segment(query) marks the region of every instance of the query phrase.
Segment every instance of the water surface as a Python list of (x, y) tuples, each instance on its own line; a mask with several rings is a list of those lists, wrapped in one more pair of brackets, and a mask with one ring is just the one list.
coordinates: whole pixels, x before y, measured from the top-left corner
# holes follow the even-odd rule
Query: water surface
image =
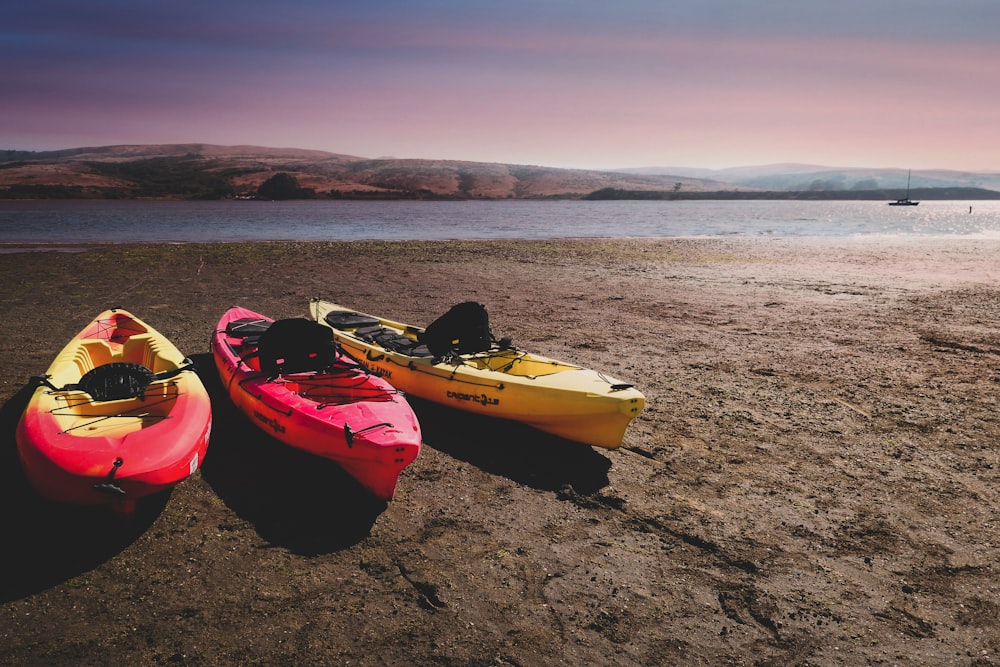
[(1000, 201), (932, 201), (913, 207), (891, 207), (884, 202), (718, 201), (294, 201), (276, 202), (240, 201), (183, 202), (165, 201), (11, 201), (0, 202), (0, 243), (147, 242), (212, 242), (266, 240), (344, 240), (555, 239), (559, 238), (736, 236), (756, 237), (941, 236), (1000, 236)]

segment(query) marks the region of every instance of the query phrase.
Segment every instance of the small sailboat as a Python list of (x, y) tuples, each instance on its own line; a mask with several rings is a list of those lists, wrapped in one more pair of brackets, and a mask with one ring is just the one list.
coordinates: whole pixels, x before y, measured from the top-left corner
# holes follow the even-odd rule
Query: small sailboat
[(889, 206), (915, 206), (919, 205), (919, 201), (913, 201), (909, 199), (910, 185), (910, 170), (908, 170), (907, 186), (906, 191), (906, 196), (893, 202), (889, 202)]

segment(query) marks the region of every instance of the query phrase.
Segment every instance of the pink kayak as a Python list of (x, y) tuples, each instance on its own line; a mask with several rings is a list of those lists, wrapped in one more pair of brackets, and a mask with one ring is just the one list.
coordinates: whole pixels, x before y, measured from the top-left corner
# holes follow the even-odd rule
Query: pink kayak
[(301, 318), (275, 320), (243, 308), (233, 307), (222, 316), (211, 340), (212, 353), (222, 382), (235, 405), (258, 427), (287, 445), (335, 461), (369, 491), (385, 501), (394, 497), (399, 475), (420, 454), (421, 434), (417, 419), (405, 397), (384, 380), (372, 374), (336, 349), (330, 329)]

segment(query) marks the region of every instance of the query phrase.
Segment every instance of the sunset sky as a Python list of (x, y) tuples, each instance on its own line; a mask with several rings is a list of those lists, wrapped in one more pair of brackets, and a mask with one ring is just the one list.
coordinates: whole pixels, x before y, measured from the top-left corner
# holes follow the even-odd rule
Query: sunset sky
[(995, 0), (688, 0), (493, 0), (241, 1), (34, 0), (7, 4), (0, 25), (0, 149), (41, 150), (118, 144), (201, 143), (308, 148), (367, 157), (433, 158), (588, 168), (663, 166), (720, 167), (792, 162), (840, 166), (1000, 171), (1000, 3)]

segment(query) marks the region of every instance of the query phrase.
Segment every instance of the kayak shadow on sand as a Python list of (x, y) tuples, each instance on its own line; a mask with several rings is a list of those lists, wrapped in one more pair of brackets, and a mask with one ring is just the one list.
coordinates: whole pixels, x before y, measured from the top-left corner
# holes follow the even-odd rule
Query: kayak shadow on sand
[(423, 440), (426, 445), (469, 463), (491, 474), (503, 476), (517, 483), (540, 490), (563, 491), (569, 486), (577, 494), (592, 494), (609, 485), (610, 459), (590, 446), (570, 441), (512, 421), (478, 415), (409, 396), (409, 401), (420, 422)]
[(116, 514), (105, 506), (86, 507), (48, 501), (38, 496), (31, 487), (18, 457), (15, 435), (17, 425), (37, 385), (28, 383), (0, 408), (0, 503), (5, 508), (0, 519), (0, 532), (6, 545), (4, 574), (0, 579), (0, 601), (6, 602), (22, 598), (67, 581), (96, 567), (122, 551), (147, 531), (162, 511), (170, 497), (170, 490), (141, 500), (134, 515), (127, 518)]
[(202, 477), (231, 510), (254, 526), (260, 536), (269, 542), (301, 555), (317, 555), (347, 548), (367, 538), (378, 516), (388, 507), (386, 502), (376, 498), (334, 462), (291, 447), (270, 436), (253, 424), (232, 402), (216, 371), (212, 355), (207, 353), (191, 357), (210, 396), (213, 410), (213, 424), (209, 447), (201, 471)]

